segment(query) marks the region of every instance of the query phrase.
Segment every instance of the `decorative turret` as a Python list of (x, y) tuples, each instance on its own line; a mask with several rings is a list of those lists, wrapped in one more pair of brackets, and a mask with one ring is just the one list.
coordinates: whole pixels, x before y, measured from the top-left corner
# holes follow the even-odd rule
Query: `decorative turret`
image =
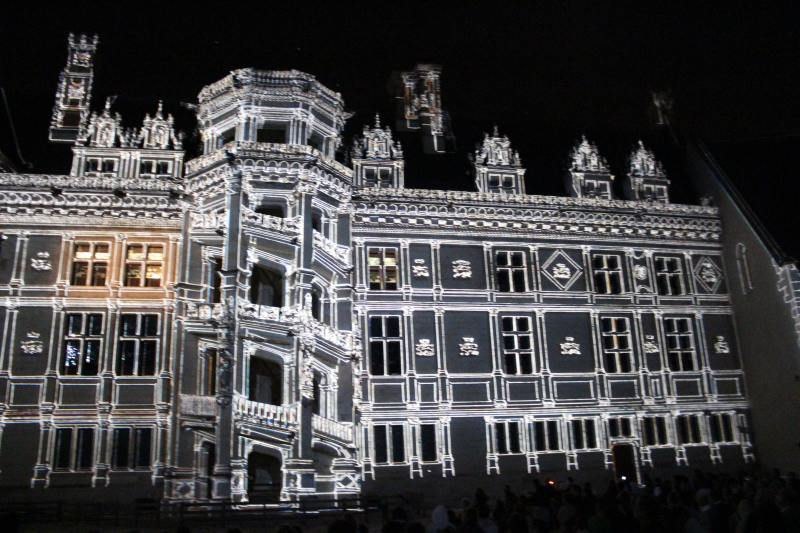
[(127, 147), (131, 145), (131, 140), (133, 137), (133, 132), (129, 130), (125, 131), (122, 126), (122, 119), (119, 113), (111, 113), (112, 98), (107, 98), (102, 114), (92, 113), (87, 126), (81, 130), (76, 140), (76, 144), (80, 146), (86, 146), (107, 148), (118, 147)]
[(402, 188), (404, 184), (404, 164), (402, 148), (399, 141), (393, 141), (391, 130), (388, 126), (381, 128), (380, 119), (376, 114), (374, 127), (364, 126), (362, 137), (355, 138), (352, 153), (352, 160), (354, 172), (354, 186), (390, 188)]
[(576, 144), (570, 156), (569, 168), (565, 174), (567, 190), (572, 197), (588, 197), (609, 199), (613, 198), (612, 189), (612, 184), (614, 177), (610, 172), (607, 161), (599, 153), (595, 144), (587, 140), (583, 135), (581, 141)]
[(398, 128), (402, 131), (415, 131), (420, 130), (423, 135), (423, 148), (426, 153), (441, 153), (453, 151), (454, 140), (450, 131), (448, 115), (442, 108), (442, 103), (440, 81), (442, 68), (438, 65), (419, 64), (411, 71), (402, 73), (402, 118), (398, 119)]
[(507, 136), (500, 136), (496, 125), (492, 135), (486, 134), (482, 144), (477, 147), (474, 157), (474, 168), (475, 182), (479, 192), (484, 192), (510, 194), (525, 194), (524, 174), (525, 170), (521, 165), (521, 160), (518, 153), (511, 149), (511, 143)]
[(49, 139), (54, 142), (74, 143), (77, 138), (80, 130), (86, 125), (89, 115), (93, 77), (93, 61), (99, 40), (96, 34), (90, 41), (83, 33), (76, 39), (74, 35), (70, 33), (68, 39), (68, 58), (64, 68), (60, 74), (51, 121), (49, 133)]
[(137, 138), (137, 141), (141, 147), (151, 149), (182, 149), (182, 134), (176, 135), (174, 129), (174, 120), (172, 115), (168, 114), (165, 120), (163, 116), (163, 105), (160, 100), (155, 114), (152, 118), (147, 113), (143, 121), (143, 126)]
[(656, 160), (653, 152), (645, 148), (642, 141), (638, 141), (638, 146), (632, 153), (630, 157), (630, 168), (626, 185), (626, 191), (630, 199), (665, 203), (669, 203), (668, 188), (670, 181), (667, 177), (660, 162)]

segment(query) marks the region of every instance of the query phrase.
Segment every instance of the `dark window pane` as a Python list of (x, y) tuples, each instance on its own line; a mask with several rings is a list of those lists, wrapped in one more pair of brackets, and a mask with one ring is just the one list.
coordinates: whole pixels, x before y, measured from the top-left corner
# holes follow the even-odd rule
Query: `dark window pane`
[(436, 426), (433, 424), (424, 424), (420, 426), (421, 436), (421, 450), (422, 460), (426, 462), (437, 460), (436, 435)]
[(133, 314), (122, 314), (120, 321), (120, 334), (123, 336), (137, 336), (137, 315)]
[(68, 314), (67, 317), (67, 325), (66, 330), (68, 335), (81, 335), (82, 333), (83, 316), (80, 314)]
[(517, 337), (518, 347), (520, 349), (525, 350), (530, 349), (531, 343), (531, 339), (529, 336), (525, 335), (521, 335)]
[(555, 421), (547, 421), (548, 439), (548, 445), (550, 450), (556, 450), (560, 448), (559, 444), (558, 423)]
[(497, 271), (497, 280), (498, 290), (501, 292), (510, 292), (511, 287), (509, 277), (509, 272), (505, 270)]
[(98, 370), (100, 351), (100, 340), (88, 340), (90, 341), (85, 341), (83, 358), (81, 368), (81, 375), (97, 375)]
[(58, 469), (66, 469), (70, 467), (70, 457), (72, 434), (72, 428), (58, 428), (56, 432), (55, 455), (54, 460), (54, 467)]
[(611, 418), (608, 422), (609, 426), (609, 435), (612, 437), (618, 437), (620, 434), (619, 427), (619, 423), (618, 419)]
[(369, 333), (371, 337), (383, 337), (383, 331), (382, 320), (380, 316), (376, 317), (371, 317), (369, 321)]
[(76, 468), (83, 470), (91, 469), (93, 465), (93, 444), (94, 430), (91, 428), (80, 428), (78, 431), (77, 454), (77, 463)]
[(119, 428), (114, 430), (114, 445), (112, 463), (113, 467), (118, 468), (129, 468), (129, 455), (130, 433), (130, 429), (126, 428)]
[(400, 321), (399, 317), (386, 317), (386, 328), (385, 337), (400, 337)]
[(516, 374), (517, 372), (516, 358), (515, 354), (505, 354), (506, 373), (511, 374)]
[(88, 280), (89, 264), (81, 262), (74, 262), (73, 267), (72, 278), (71, 283), (75, 285), (86, 285)]
[(140, 428), (136, 430), (136, 447), (135, 468), (149, 468), (150, 466), (152, 430), (149, 428)]
[(585, 420), (586, 447), (591, 449), (596, 448), (596, 440), (595, 425), (593, 420)]
[(532, 360), (531, 356), (528, 354), (520, 354), (520, 374), (533, 374)]
[(505, 332), (510, 332), (514, 331), (514, 321), (513, 317), (506, 317), (502, 318), (502, 330)]
[(92, 286), (102, 286), (106, 284), (107, 270), (107, 266), (105, 263), (101, 263), (95, 262), (92, 267)]
[(397, 425), (391, 425), (392, 451), (392, 462), (397, 463), (401, 463), (405, 461), (404, 446), (404, 437), (403, 426)]
[(520, 267), (523, 266), (523, 254), (520, 252), (514, 252), (512, 256), (512, 266)]
[(502, 252), (497, 254), (496, 258), (496, 262), (497, 266), (506, 266), (508, 265), (508, 261), (507, 254)]
[(65, 344), (64, 355), (62, 361), (62, 373), (68, 375), (73, 375), (77, 374), (80, 357), (80, 341), (76, 340), (67, 340)]
[(519, 453), (521, 450), (520, 444), (519, 425), (517, 422), (512, 422), (508, 424), (509, 438), (509, 451), (512, 453)]
[(654, 424), (654, 419), (648, 418), (644, 420), (645, 445), (651, 445), (656, 444), (656, 440)]
[(370, 373), (373, 375), (384, 375), (384, 363), (383, 342), (370, 342)]
[(140, 265), (136, 264), (127, 264), (126, 267), (125, 286), (137, 287), (141, 286), (142, 274), (142, 270)]
[(513, 282), (515, 292), (525, 292), (526, 288), (524, 271), (520, 270), (516, 270), (513, 274)]
[(667, 444), (667, 437), (666, 422), (664, 418), (656, 418), (656, 426), (658, 437), (659, 443), (663, 444)]
[(374, 428), (374, 459), (376, 463), (384, 463), (388, 462), (388, 451), (386, 430), (386, 426), (380, 425), (376, 425)]
[(573, 421), (572, 424), (573, 433), (574, 449), (584, 449), (584, 442), (582, 430), (582, 424), (578, 421)]
[(103, 314), (91, 314), (87, 316), (87, 329), (86, 334), (93, 336), (102, 335)]
[(400, 342), (387, 342), (387, 373), (391, 375), (398, 375), (402, 373), (402, 365), (401, 346)]
[(547, 448), (546, 439), (545, 422), (541, 421), (534, 422), (534, 445), (536, 451), (545, 451)]
[(496, 452), (502, 454), (508, 453), (508, 450), (506, 438), (506, 428), (505, 424), (501, 422), (495, 423), (496, 437), (496, 442), (497, 448)]
[(140, 341), (140, 354), (139, 375), (153, 375), (155, 372), (155, 368), (157, 345), (157, 341), (151, 340)]
[(626, 418), (622, 418), (624, 419), (621, 419), (621, 432), (623, 436), (631, 436), (632, 432), (631, 431), (631, 423), (630, 419)]
[(123, 340), (125, 341), (120, 341), (119, 346), (118, 361), (117, 370), (120, 375), (133, 375), (134, 371), (136, 346), (136, 342), (132, 340)]

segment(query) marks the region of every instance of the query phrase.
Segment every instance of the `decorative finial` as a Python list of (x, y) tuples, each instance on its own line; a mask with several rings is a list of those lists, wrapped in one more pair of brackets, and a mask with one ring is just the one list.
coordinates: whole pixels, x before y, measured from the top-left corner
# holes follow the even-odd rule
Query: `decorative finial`
[(104, 109), (105, 113), (110, 113), (110, 109), (112, 104), (113, 98), (114, 97), (110, 96), (106, 98)]
[(498, 126), (495, 124), (493, 127), (493, 136), (495, 137), (499, 137), (499, 133)]
[(381, 126), (380, 121), (380, 117), (378, 113), (376, 113), (375, 116), (375, 127), (376, 129), (380, 129)]
[(163, 101), (159, 99), (156, 113), (156, 117), (161, 118), (163, 118), (163, 113), (162, 115), (163, 107)]

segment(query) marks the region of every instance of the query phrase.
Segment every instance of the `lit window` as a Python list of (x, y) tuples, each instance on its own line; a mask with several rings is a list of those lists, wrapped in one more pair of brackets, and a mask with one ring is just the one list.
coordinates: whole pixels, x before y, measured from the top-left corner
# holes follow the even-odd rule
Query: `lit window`
[(532, 423), (533, 435), (533, 444), (534, 450), (538, 452), (555, 451), (561, 451), (559, 427), (559, 422), (556, 420), (537, 420)]
[(118, 350), (117, 375), (135, 375), (139, 376), (154, 375), (156, 366), (159, 331), (159, 314), (126, 314), (120, 315), (120, 333)]
[(595, 419), (575, 419), (571, 421), (572, 426), (573, 448), (575, 450), (582, 450), (597, 449), (597, 443), (595, 425)]
[(125, 280), (125, 285), (129, 287), (161, 287), (163, 270), (164, 248), (162, 244), (129, 244), (126, 251)]
[(595, 254), (592, 259), (593, 261), (593, 270), (595, 289), (599, 294), (621, 294), (624, 289), (620, 256), (616, 255)]
[(510, 454), (515, 454), (522, 453), (521, 438), (521, 421), (498, 421), (494, 423), (494, 447), (495, 453), (503, 455)]
[(397, 290), (398, 286), (398, 273), (397, 248), (368, 248), (369, 284), (371, 290)]
[(629, 324), (629, 319), (625, 317), (601, 317), (600, 321), (601, 327), (602, 344), (604, 359), (604, 367), (607, 373), (625, 373), (634, 371), (633, 356), (631, 345), (631, 334)]
[(77, 242), (73, 249), (73, 254), (71, 284), (83, 286), (104, 286), (107, 281), (108, 266), (110, 258), (110, 248), (109, 243), (101, 242)]
[(703, 442), (701, 430), (701, 424), (700, 415), (680, 415), (675, 418), (675, 422), (676, 426), (679, 444), (693, 444)]
[(646, 417), (642, 419), (643, 429), (643, 441), (645, 446), (652, 446), (665, 445), (669, 444), (666, 421), (666, 417)]
[(81, 427), (81, 428), (61, 427), (56, 429), (53, 462), (54, 469), (62, 471), (87, 471), (92, 469), (94, 452), (94, 428)]
[(709, 425), (711, 440), (716, 443), (726, 443), (735, 442), (733, 424), (733, 418), (731, 414), (725, 413), (714, 413), (709, 416)]
[(633, 437), (631, 419), (626, 417), (620, 417), (616, 418), (608, 418), (608, 429), (609, 437), (614, 438), (628, 438)]
[(152, 432), (152, 428), (115, 428), (113, 434), (113, 446), (112, 467), (116, 470), (137, 470), (150, 469), (151, 465), (151, 454)]
[(659, 294), (667, 296), (681, 295), (685, 294), (683, 282), (683, 276), (680, 259), (675, 257), (660, 257), (656, 256), (654, 260), (656, 275), (657, 289)]
[(369, 322), (370, 374), (375, 375), (402, 375), (402, 336), (399, 316), (371, 316)]
[(518, 317), (508, 316), (501, 319), (505, 373), (515, 375), (533, 374), (534, 370), (533, 365), (532, 334), (530, 317)]
[(526, 274), (525, 253), (521, 251), (497, 251), (495, 260), (497, 288), (500, 292), (524, 292), (527, 290), (526, 281)]
[(667, 357), (670, 370), (675, 371), (692, 371), (696, 370), (694, 343), (690, 318), (672, 318), (664, 318), (664, 327), (667, 344)]
[(404, 429), (403, 425), (397, 424), (377, 424), (373, 426), (373, 460), (375, 464), (405, 464), (405, 444)]
[(61, 375), (72, 375), (97, 376), (103, 335), (103, 315), (92, 313), (68, 313), (66, 317), (64, 347), (61, 362)]

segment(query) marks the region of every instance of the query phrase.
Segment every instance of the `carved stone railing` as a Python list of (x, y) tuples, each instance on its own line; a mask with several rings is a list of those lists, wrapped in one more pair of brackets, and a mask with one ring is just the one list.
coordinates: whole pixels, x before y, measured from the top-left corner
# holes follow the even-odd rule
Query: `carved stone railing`
[(289, 218), (282, 218), (258, 213), (244, 206), (241, 212), (241, 218), (244, 223), (252, 226), (270, 229), (286, 233), (296, 234), (299, 230), (300, 225), (300, 221), (299, 217)]
[(193, 213), (191, 216), (191, 230), (225, 230), (227, 227), (227, 219), (225, 213)]
[(314, 335), (342, 348), (347, 351), (352, 350), (355, 345), (355, 337), (351, 331), (343, 330), (339, 330), (316, 320), (310, 319), (308, 325)]
[(236, 394), (233, 401), (234, 410), (237, 415), (252, 418), (266, 425), (276, 427), (291, 429), (297, 425), (298, 417), (298, 409), (296, 404), (280, 406), (249, 400), (243, 396)]
[(193, 395), (187, 394), (179, 394), (180, 414), (183, 415), (209, 417), (217, 417), (217, 411), (216, 396)]
[(336, 438), (343, 441), (349, 442), (353, 442), (354, 432), (352, 423), (339, 422), (313, 413), (312, 418), (312, 426), (313, 430)]
[(185, 315), (187, 319), (210, 320), (223, 320), (225, 317), (225, 306), (221, 303), (198, 303), (190, 302), (186, 304), (186, 311)]
[(315, 248), (320, 248), (333, 257), (338, 260), (349, 266), (351, 262), (351, 251), (349, 247), (337, 244), (317, 231), (313, 229), (313, 243)]
[(280, 321), (287, 321), (292, 320), (295, 312), (294, 308), (285, 308), (254, 304), (240, 299), (238, 302), (237, 316), (241, 319)]
[(101, 176), (79, 176), (31, 174), (22, 174), (0, 173), (0, 186), (7, 187), (28, 187), (68, 189), (94, 189), (113, 190), (118, 189), (128, 191), (134, 190), (151, 191), (170, 191), (183, 189), (181, 183), (170, 179), (155, 179), (125, 178)]

